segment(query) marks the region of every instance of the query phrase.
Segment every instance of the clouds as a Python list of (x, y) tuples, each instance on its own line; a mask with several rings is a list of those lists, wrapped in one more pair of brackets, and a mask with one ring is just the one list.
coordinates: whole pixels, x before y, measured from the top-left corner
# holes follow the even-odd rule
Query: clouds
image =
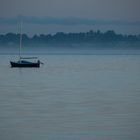
[(24, 23), (32, 24), (45, 25), (53, 24), (58, 25), (72, 26), (79, 25), (89, 25), (87, 26), (94, 25), (121, 25), (125, 26), (123, 25), (131, 26), (135, 25), (136, 26), (140, 26), (140, 21), (132, 21), (110, 20), (105, 19), (107, 20), (105, 20), (93, 19), (73, 17), (65, 17), (61, 18), (55, 17), (35, 17), (17, 16), (18, 17), (6, 18), (0, 18), (0, 22), (1, 26), (3, 24), (17, 24), (17, 22), (18, 22), (22, 19)]
[[(68, 17), (63, 18), (53, 17), (46, 17), (42, 18), (38, 17), (25, 17), (24, 15), (23, 20), (23, 32), (29, 35), (40, 34), (54, 34), (57, 32), (67, 32), (65, 33), (72, 32), (86, 32), (90, 30), (100, 30), (103, 32), (109, 30), (113, 30), (117, 33), (126, 34), (140, 34), (140, 22), (132, 22), (134, 21), (129, 22), (125, 21), (107, 20), (99, 20), (82, 18)], [(11, 32), (18, 33), (19, 31), (19, 22), (21, 17), (16, 17), (12, 18), (0, 18), (0, 34), (7, 34), (5, 33)]]
[[(49, 33), (53, 33), (59, 31), (67, 31), (65, 32), (74, 31), (86, 31), (92, 29), (98, 29), (105, 30), (112, 29), (118, 32), (125, 33), (129, 32), (130, 33), (138, 33), (140, 29), (140, 0), (0, 0), (0, 31), (4, 33), (15, 30), (17, 23), (19, 19), (18, 15), (23, 15), (22, 19), (23, 18), (25, 30), (30, 33), (40, 33), (46, 30), (46, 28)], [(26, 30), (26, 24), (28, 29)]]
[(122, 20), (135, 21), (139, 19), (140, 19), (139, 9), (140, 5), (140, 1), (138, 0), (1, 0), (0, 3), (0, 17), (14, 17), (20, 14), (27, 16), (48, 17), (75, 17), (93, 19), (101, 19), (118, 20)]

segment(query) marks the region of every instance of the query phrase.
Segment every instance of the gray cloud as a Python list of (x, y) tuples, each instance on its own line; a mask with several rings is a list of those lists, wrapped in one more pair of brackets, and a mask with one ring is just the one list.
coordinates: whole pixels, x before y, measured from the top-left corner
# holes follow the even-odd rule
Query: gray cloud
[(43, 17), (47, 16), (54, 17), (79, 17), (91, 19), (103, 19), (116, 20), (120, 20), (137, 21), (140, 17), (140, 0), (0, 0), (0, 17), (13, 17), (19, 15), (19, 14), (27, 16), (32, 16)]
[(72, 26), (77, 25), (90, 25), (88, 26), (93, 25), (120, 25), (135, 26), (133, 25), (137, 26), (140, 26), (140, 21), (128, 21), (112, 20), (102, 20), (88, 19), (84, 18), (68, 17), (61, 18), (55, 17), (57, 18), (53, 17), (46, 17), (42, 18), (38, 17), (32, 17), (20, 16), (16, 16), (18, 17), (10, 18), (0, 18), (0, 24), (16, 24), (22, 19), (24, 23), (33, 24), (38, 24), (42, 25), (40, 24), (47, 25), (49, 24), (64, 25)]

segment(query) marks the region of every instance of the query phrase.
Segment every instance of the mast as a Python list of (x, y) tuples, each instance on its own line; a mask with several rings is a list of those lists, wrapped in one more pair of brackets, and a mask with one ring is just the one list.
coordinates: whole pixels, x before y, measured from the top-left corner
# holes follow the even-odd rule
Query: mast
[(20, 40), (19, 44), (20, 42), (19, 47), (19, 61), (21, 58), (21, 53), (22, 41), (22, 21), (20, 21)]

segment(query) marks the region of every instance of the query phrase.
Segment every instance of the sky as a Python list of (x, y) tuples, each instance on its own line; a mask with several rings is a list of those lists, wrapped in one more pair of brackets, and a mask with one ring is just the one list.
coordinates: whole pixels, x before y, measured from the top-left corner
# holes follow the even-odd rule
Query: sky
[(3, 33), (15, 31), (16, 29), (17, 16), (18, 17), (24, 16), (23, 21), (25, 22), (24, 27), (26, 32), (30, 34), (47, 33), (54, 33), (59, 31), (70, 32), (86, 31), (91, 30), (95, 30), (100, 29), (104, 31), (110, 29), (114, 30), (117, 32), (127, 33), (138, 34), (140, 30), (140, 0), (0, 0), (0, 32)]

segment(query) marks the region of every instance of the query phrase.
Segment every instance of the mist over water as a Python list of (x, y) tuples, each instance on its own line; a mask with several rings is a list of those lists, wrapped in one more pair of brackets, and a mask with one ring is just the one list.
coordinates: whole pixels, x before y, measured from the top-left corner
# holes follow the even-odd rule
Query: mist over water
[[(100, 54), (100, 55), (104, 54), (106, 55), (108, 54), (113, 55), (119, 54), (117, 55), (124, 54), (140, 54), (140, 44), (138, 43), (99, 43), (87, 44), (82, 43), (74, 44), (75, 43), (68, 44), (70, 43), (58, 44), (53, 43), (51, 44), (23, 44), (21, 51), (22, 55), (47, 55), (58, 54), (60, 55), (65, 54), (63, 55), (69, 54), (73, 55), (75, 54), (80, 55), (84, 54), (85, 55), (96, 55)], [(10, 44), (5, 46), (4, 45), (0, 45), (0, 53), (1, 55), (5, 54), (14, 55), (18, 55), (19, 51), (19, 45)]]
[[(49, 45), (45, 46), (43, 45), (39, 47), (34, 45), (33, 47), (25, 46), (21, 51), (26, 55), (33, 55), (38, 56), (40, 60), (45, 63), (39, 68), (10, 68), (9, 60), (13, 59), (17, 60), (18, 46), (13, 47), (11, 46), (4, 46), (0, 48), (1, 52), (0, 59), (0, 135), (0, 140), (6, 140), (10, 139), (19, 140), (66, 140), (111, 140), (109, 139), (118, 140), (139, 140), (140, 138), (139, 134), (140, 126), (140, 111), (139, 113), (140, 105), (140, 58), (138, 44), (134, 44), (131, 48), (131, 44), (125, 46), (123, 45), (109, 45), (104, 44), (97, 47), (97, 45), (69, 45), (65, 46), (64, 44), (59, 46)], [(102, 48), (106, 45), (106, 49)]]

